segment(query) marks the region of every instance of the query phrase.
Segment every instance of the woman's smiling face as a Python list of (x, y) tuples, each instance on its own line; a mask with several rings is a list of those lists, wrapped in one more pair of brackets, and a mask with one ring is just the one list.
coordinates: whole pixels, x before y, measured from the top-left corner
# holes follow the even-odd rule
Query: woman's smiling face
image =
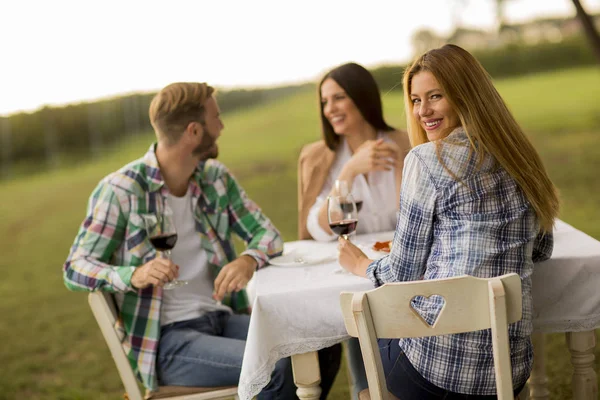
[(426, 132), (429, 141), (433, 141), (441, 139), (445, 137), (457, 127), (461, 125), (459, 117), (447, 100), (437, 80), (431, 72), (427, 71), (421, 71), (413, 76), (411, 82), (411, 91), (410, 95), (413, 106), (413, 115)]
[(331, 78), (327, 78), (323, 83), (321, 87), (321, 99), (323, 114), (330, 123), (335, 133), (339, 135), (344, 135), (355, 130), (366, 122), (359, 110), (353, 101), (341, 86), (336, 81)]

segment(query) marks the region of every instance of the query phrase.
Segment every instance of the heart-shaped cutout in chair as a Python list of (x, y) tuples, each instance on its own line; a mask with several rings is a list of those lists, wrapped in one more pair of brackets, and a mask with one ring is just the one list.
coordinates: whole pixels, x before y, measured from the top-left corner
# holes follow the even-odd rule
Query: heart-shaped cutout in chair
[[(424, 325), (430, 328), (434, 328), (437, 323), (440, 319), (446, 306), (446, 302), (443, 296), (434, 294), (429, 296), (418, 295), (411, 298), (409, 307), (410, 309)], [(435, 314), (423, 311), (423, 307), (418, 307), (427, 305), (426, 309), (430, 309), (432, 304), (440, 304), (439, 308), (439, 312)]]

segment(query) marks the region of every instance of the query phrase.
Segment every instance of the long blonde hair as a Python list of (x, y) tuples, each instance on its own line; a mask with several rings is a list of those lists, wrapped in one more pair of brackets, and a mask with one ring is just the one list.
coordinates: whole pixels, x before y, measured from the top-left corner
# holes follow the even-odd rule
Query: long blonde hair
[(436, 78), (448, 101), (457, 114), (471, 144), (471, 150), (476, 154), (480, 166), (487, 154), (491, 155), (503, 169), (507, 171), (524, 193), (536, 214), (542, 231), (551, 232), (559, 210), (559, 202), (556, 188), (551, 181), (538, 154), (514, 118), (500, 95), (495, 88), (489, 75), (480, 63), (467, 51), (455, 45), (448, 44), (440, 48), (428, 51), (413, 62), (405, 71), (403, 79), (405, 105), (409, 138), (413, 147), (428, 142), (427, 134), (413, 113), (413, 104), (411, 100), (411, 87), (412, 79), (418, 72), (429, 71)]

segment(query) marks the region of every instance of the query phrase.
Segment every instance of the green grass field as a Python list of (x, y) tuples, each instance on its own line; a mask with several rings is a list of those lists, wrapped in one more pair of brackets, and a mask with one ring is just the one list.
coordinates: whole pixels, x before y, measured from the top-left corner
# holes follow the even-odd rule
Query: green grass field
[[(68, 292), (63, 285), (61, 268), (84, 214), (87, 199), (92, 189), (103, 176), (144, 153), (154, 137), (149, 133), (145, 136), (129, 139), (110, 151), (101, 159), (51, 172), (40, 171), (38, 175), (1, 183), (0, 231), (3, 238), (0, 242), (0, 299), (0, 358), (2, 365), (0, 376), (0, 399), (120, 399), (123, 393), (122, 385), (106, 346), (88, 308), (85, 294)], [(498, 88), (541, 154), (553, 180), (560, 189), (562, 201), (562, 219), (600, 240), (600, 180), (597, 176), (600, 166), (600, 75), (595, 67), (531, 76), (497, 82)], [(257, 201), (281, 230), (286, 240), (295, 240), (297, 222), (296, 163), (301, 146), (320, 137), (316, 92), (304, 92), (276, 103), (224, 115), (225, 129), (220, 140), (221, 158), (233, 171), (252, 198)], [(571, 369), (563, 335), (548, 336), (548, 369), (552, 399), (569, 399)], [(384, 98), (386, 117), (394, 126), (405, 126), (402, 99), (400, 93), (385, 93)], [(346, 373), (342, 370), (330, 399), (347, 399)]]

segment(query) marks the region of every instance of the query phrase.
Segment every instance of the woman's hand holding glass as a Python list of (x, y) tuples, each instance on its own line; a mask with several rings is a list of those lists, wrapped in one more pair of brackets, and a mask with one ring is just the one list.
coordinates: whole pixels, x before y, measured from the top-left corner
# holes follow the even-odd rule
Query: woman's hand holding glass
[(352, 273), (359, 276), (366, 277), (366, 271), (369, 265), (372, 261), (356, 246), (348, 240), (342, 237), (338, 237), (338, 252), (339, 250), (338, 262), (343, 268)]

